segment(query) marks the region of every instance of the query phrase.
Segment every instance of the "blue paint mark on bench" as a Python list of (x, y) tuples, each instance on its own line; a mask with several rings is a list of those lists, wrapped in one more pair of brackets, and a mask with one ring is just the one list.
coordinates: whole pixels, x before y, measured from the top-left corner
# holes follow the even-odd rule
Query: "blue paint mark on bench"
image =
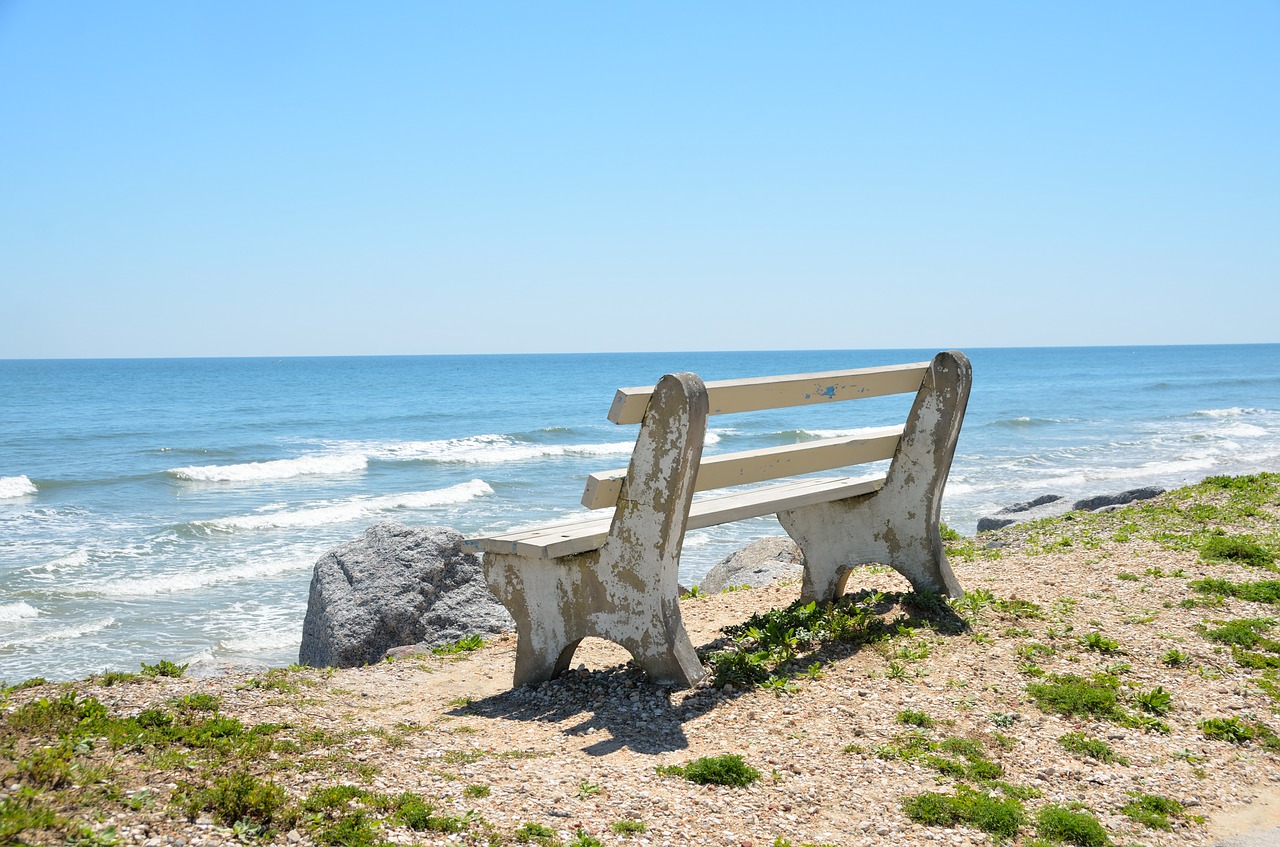
[(827, 387), (820, 395), (830, 398), (834, 398), (835, 394), (835, 386), (833, 385)]

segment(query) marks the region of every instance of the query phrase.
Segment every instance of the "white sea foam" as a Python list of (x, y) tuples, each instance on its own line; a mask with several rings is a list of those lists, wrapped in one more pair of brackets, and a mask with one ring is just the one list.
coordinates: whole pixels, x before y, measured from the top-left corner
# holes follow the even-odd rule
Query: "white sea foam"
[(24, 571), (36, 578), (48, 578), (69, 572), (80, 571), (89, 564), (89, 553), (84, 550), (77, 550), (70, 553), (51, 560), (27, 567)]
[(196, 591), (214, 585), (251, 580), (255, 581), (268, 579), (285, 573), (313, 568), (314, 559), (280, 559), (273, 561), (251, 563), (217, 570), (201, 571), (185, 571), (150, 577), (117, 579), (97, 585), (83, 587), (73, 593), (118, 598), (144, 597)]
[(0, 499), (12, 499), (37, 494), (37, 488), (26, 475), (8, 477), (0, 477)]
[(93, 620), (52, 630), (44, 634), (39, 640), (56, 641), (62, 641), (75, 639), (107, 629), (117, 623), (113, 616), (105, 616)]
[(1261, 427), (1255, 425), (1242, 422), (1237, 422), (1226, 426), (1219, 430), (1218, 434), (1229, 437), (1255, 438), (1267, 436), (1269, 434), (1267, 430)]
[(299, 626), (247, 634), (239, 637), (220, 639), (217, 644), (218, 651), (239, 654), (258, 655), (280, 651), (289, 648), (296, 648), (300, 642), (301, 630)]
[(307, 475), (349, 474), (365, 470), (368, 464), (368, 457), (363, 454), (342, 454), (303, 456), (298, 458), (226, 465), (194, 466), (170, 469), (168, 473), (177, 478), (188, 481), (209, 482), (250, 482), (286, 479)]
[(408, 509), (424, 509), (463, 503), (476, 498), (493, 494), (493, 489), (480, 478), (443, 489), (374, 497), (358, 497), (338, 503), (302, 509), (277, 511), (267, 510), (255, 514), (194, 522), (195, 526), (222, 532), (312, 527), (357, 520), (376, 513)]
[(537, 443), (519, 440), (505, 435), (486, 434), (454, 439), (423, 441), (356, 443), (350, 446), (373, 458), (390, 461), (430, 461), (465, 464), (494, 464), (571, 456), (585, 456), (629, 454), (635, 444), (631, 441), (565, 445)]
[(704, 531), (695, 531), (686, 533), (682, 546), (684, 548), (696, 548), (705, 546), (713, 542), (713, 540), (710, 534)]
[(843, 438), (860, 436), (867, 437), (883, 434), (879, 432), (884, 427), (861, 427), (857, 428), (797, 430), (799, 434), (817, 439)]
[(23, 601), (17, 601), (8, 603), (0, 603), (0, 624), (12, 624), (38, 617), (41, 611)]
[(1231, 407), (1223, 409), (1214, 409), (1198, 410), (1192, 413), (1192, 417), (1225, 418), (1238, 417), (1263, 413), (1265, 410), (1253, 408), (1241, 407)]

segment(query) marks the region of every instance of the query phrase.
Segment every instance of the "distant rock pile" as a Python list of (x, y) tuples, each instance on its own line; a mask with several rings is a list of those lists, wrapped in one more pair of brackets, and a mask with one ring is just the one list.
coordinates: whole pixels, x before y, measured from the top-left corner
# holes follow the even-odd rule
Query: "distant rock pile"
[(1098, 495), (1072, 502), (1059, 495), (1045, 495), (1026, 502), (1017, 503), (1003, 508), (991, 516), (980, 518), (976, 531), (980, 533), (1020, 523), (1061, 515), (1071, 511), (1103, 511), (1118, 508), (1165, 493), (1165, 489), (1156, 487), (1143, 487), (1114, 494)]
[(803, 558), (797, 545), (787, 537), (767, 537), (758, 540), (727, 557), (712, 567), (699, 585), (701, 593), (718, 593), (729, 587), (746, 586), (757, 588), (789, 579), (800, 579), (803, 575)]
[(514, 630), (514, 621), (486, 586), (477, 557), (461, 552), (462, 534), (447, 527), (413, 527), (387, 521), (368, 528), (360, 539), (338, 546), (317, 561), (314, 569), (299, 656), (301, 665), (350, 667), (379, 662), (390, 648), (416, 644), (429, 647), (451, 643), (471, 634), (494, 634)]

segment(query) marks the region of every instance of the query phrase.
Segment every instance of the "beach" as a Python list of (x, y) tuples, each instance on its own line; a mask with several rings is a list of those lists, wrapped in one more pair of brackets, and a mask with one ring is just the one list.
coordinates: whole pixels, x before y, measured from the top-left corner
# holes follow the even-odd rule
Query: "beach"
[[(684, 692), (659, 688), (622, 664), (626, 653), (601, 641), (583, 643), (566, 677), (511, 692), (514, 640), (504, 636), (474, 651), (440, 655), (399, 651), (392, 661), (346, 670), (287, 668), (206, 679), (153, 677), (39, 686), (10, 692), (3, 708), (8, 718), (41, 698), (91, 695), (120, 717), (156, 708), (180, 717), (193, 696), (215, 696), (217, 714), (273, 729), (254, 755), (185, 751), (182, 757), (99, 744), (81, 755), (110, 771), (111, 799), (94, 798), (92, 785), (45, 791), (95, 833), (111, 828), (122, 845), (234, 844), (239, 834), (201, 791), (241, 772), (279, 787), (284, 805), (312, 810), (261, 824), (271, 843), (323, 843), (343, 820), (357, 818), (373, 838), (403, 844), (560, 844), (873, 845), (989, 844), (994, 837), (971, 824), (927, 825), (908, 817), (904, 803), (927, 792), (955, 796), (971, 788), (1021, 805), (1026, 817), (1009, 844), (1031, 844), (1044, 808), (1089, 813), (1115, 844), (1206, 845), (1277, 826), (1280, 759), (1274, 739), (1280, 695), (1265, 622), (1252, 648), (1210, 637), (1228, 621), (1265, 621), (1276, 606), (1203, 588), (1268, 582), (1275, 565), (1206, 555), (1207, 538), (1250, 536), (1274, 552), (1280, 498), (1273, 475), (1247, 491), (1200, 485), (1105, 514), (1078, 514), (952, 541), (951, 563), (970, 599), (945, 611), (921, 609), (899, 576), (878, 566), (855, 571), (845, 602), (872, 608), (888, 634), (873, 639), (808, 645), (779, 672), (788, 685), (702, 686)], [(726, 648), (725, 629), (766, 608), (785, 608), (798, 594), (794, 584), (685, 599), (680, 608), (694, 644), (704, 651)], [(657, 769), (735, 753), (761, 777), (746, 787), (703, 786)], [(1063, 713), (1040, 687), (1072, 679), (1103, 681), (1114, 692), (1118, 711)], [(432, 807), (426, 819), (394, 811), (405, 791)], [(39, 739), (9, 735), (19, 761)], [(11, 804), (18, 795), (11, 758), (2, 790)], [(1252, 727), (1248, 739), (1204, 727)], [(350, 786), (335, 806), (321, 802), (338, 785)], [(1165, 811), (1141, 819), (1140, 799)]]

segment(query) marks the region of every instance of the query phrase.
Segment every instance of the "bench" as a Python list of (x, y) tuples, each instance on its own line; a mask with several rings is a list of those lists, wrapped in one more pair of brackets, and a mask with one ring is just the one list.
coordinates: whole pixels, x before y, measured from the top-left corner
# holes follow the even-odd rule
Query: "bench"
[[(617, 424), (641, 424), (628, 468), (591, 474), (581, 502), (594, 512), (574, 521), (464, 541), (466, 549), (482, 554), (486, 582), (511, 613), (518, 627), (514, 686), (551, 679), (566, 670), (581, 639), (593, 635), (622, 645), (654, 682), (689, 687), (706, 673), (685, 631), (678, 604), (678, 565), (685, 531), (773, 514), (804, 553), (803, 600), (830, 601), (842, 594), (852, 567), (873, 563), (892, 566), (917, 590), (959, 598), (963, 593), (947, 561), (938, 529), (940, 504), (970, 390), (972, 369), (965, 355), (952, 351), (939, 353), (929, 362), (819, 373), (707, 382), (690, 373), (667, 374), (653, 387), (619, 389), (607, 418)], [(860, 430), (854, 435), (701, 458), (708, 416), (824, 403), (912, 392), (917, 394), (903, 425)], [(814, 476), (810, 474), (891, 459), (883, 476)], [(695, 499), (694, 493), (765, 482), (771, 484)]]

